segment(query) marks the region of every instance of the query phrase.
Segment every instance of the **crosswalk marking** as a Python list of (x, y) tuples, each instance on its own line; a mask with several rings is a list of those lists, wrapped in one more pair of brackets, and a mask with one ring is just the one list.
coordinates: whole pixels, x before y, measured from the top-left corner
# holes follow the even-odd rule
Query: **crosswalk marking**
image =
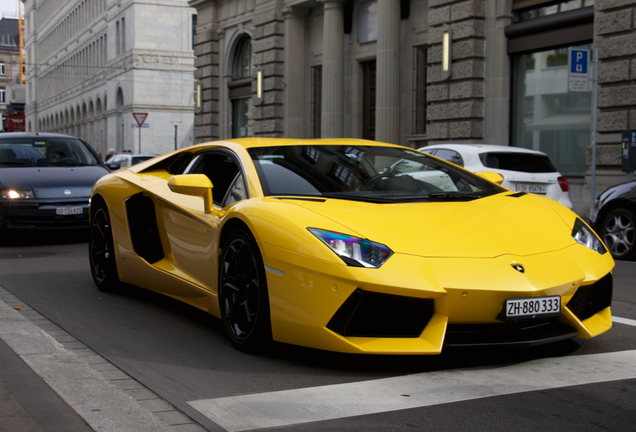
[(627, 325), (636, 327), (636, 320), (626, 319), (627, 318), (614, 317), (613, 315), (612, 320), (613, 322)]
[(636, 378), (636, 350), (542, 359), (501, 367), (449, 370), (359, 382), (222, 398), (192, 401), (188, 404), (230, 432), (246, 431), (259, 428), (277, 427), (407, 409), (510, 394)]

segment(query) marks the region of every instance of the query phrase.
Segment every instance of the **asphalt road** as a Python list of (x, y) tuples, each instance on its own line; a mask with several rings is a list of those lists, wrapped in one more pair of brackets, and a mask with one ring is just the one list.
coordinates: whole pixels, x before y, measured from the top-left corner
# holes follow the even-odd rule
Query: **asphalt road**
[(526, 431), (556, 430), (636, 430), (636, 283), (636, 262), (618, 262), (614, 272), (615, 285), (612, 312), (617, 319), (611, 331), (591, 340), (577, 339), (529, 350), (449, 350), (438, 356), (361, 356), (337, 354), (277, 344), (265, 355), (249, 355), (233, 350), (217, 319), (161, 296), (132, 287), (119, 294), (103, 294), (94, 287), (88, 267), (87, 246), (82, 237), (64, 236), (58, 238), (0, 246), (0, 285), (208, 430), (212, 431), (257, 429), (319, 431), (330, 430), (424, 430), (473, 431), (511, 430)]

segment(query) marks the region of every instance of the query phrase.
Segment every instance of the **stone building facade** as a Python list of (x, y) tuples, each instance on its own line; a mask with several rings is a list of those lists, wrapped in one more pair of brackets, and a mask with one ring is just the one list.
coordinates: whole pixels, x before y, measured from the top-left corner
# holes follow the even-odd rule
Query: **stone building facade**
[[(151, 2), (135, 0), (24, 0), (27, 103), (25, 111), (27, 131), (51, 131), (75, 134), (84, 138), (103, 154), (110, 150), (161, 154), (193, 143), (194, 126), (194, 56), (192, 42), (194, 9), (189, 7), (186, 0), (155, 0)], [(139, 127), (133, 113), (147, 114), (143, 127)]]
[[(636, 0), (579, 0), (563, 1), (525, 0), (189, 0), (198, 13), (195, 40), (197, 99), (195, 106), (195, 142), (242, 136), (267, 136), (296, 138), (339, 137), (367, 138), (415, 147), (446, 142), (499, 144), (532, 148), (545, 151), (570, 182), (570, 193), (576, 212), (587, 217), (593, 194), (626, 178), (620, 171), (620, 145), (622, 132), (636, 128)], [(591, 60), (598, 48), (599, 64), (596, 134), (596, 165), (592, 165), (594, 94), (595, 82), (593, 61), (589, 61), (590, 83), (588, 92), (568, 92), (568, 48), (587, 49)]]

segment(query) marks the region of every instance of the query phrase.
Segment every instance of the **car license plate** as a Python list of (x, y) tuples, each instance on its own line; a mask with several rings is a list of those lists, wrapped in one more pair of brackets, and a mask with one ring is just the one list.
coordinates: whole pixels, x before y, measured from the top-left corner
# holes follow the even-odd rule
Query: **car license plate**
[(56, 210), (56, 214), (59, 215), (82, 215), (83, 213), (83, 208), (81, 207), (57, 207)]
[(547, 191), (545, 186), (532, 185), (522, 184), (516, 184), (516, 191), (519, 192), (523, 192), (541, 194), (545, 194)]
[(508, 319), (520, 319), (538, 317), (548, 317), (557, 316), (560, 314), (561, 304), (561, 297), (557, 295), (558, 296), (552, 296), (525, 298), (507, 299), (505, 303), (506, 317)]

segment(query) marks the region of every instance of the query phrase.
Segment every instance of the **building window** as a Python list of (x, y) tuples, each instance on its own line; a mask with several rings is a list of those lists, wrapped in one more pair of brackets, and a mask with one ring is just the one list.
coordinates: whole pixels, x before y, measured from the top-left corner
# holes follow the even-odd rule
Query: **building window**
[(377, 40), (378, 22), (378, 6), (377, 1), (369, 1), (371, 2), (362, 3), (359, 7), (357, 16), (358, 16), (357, 24), (358, 28), (357, 35), (359, 44), (360, 43), (372, 42)]
[(363, 101), (362, 114), (363, 126), (362, 135), (363, 139), (375, 140), (376, 118), (376, 61), (374, 60), (362, 63), (363, 73)]
[(239, 43), (236, 50), (234, 59), (233, 68), (233, 78), (234, 80), (251, 77), (251, 38), (245, 37)]
[(232, 66), (232, 80), (228, 84), (230, 97), (232, 108), (232, 138), (251, 136), (250, 125), (250, 119), (253, 106), (251, 97), (252, 95), (252, 71), (251, 38), (246, 36), (237, 43)]
[(6, 92), (5, 87), (0, 87), (0, 103), (6, 103)]
[[(513, 59), (513, 100), (512, 139), (513, 145), (542, 151), (548, 154), (559, 171), (567, 176), (583, 176), (586, 170), (585, 153), (590, 141), (591, 128), (592, 92), (576, 93), (568, 92), (567, 47), (517, 55)], [(591, 49), (591, 44), (581, 44), (576, 47)]]
[(120, 31), (120, 23), (118, 20), (116, 23), (116, 42), (115, 47), (116, 51), (116, 55), (117, 57), (120, 53), (120, 38), (121, 40)]
[(312, 138), (321, 138), (322, 100), (322, 65), (311, 67), (311, 95), (312, 99), (311, 104), (312, 109), (311, 124)]
[(125, 47), (126, 45), (126, 39), (125, 22), (125, 18), (122, 18), (121, 21), (121, 53), (125, 53), (126, 49)]
[[(594, 6), (594, 0), (571, 0), (558, 3), (550, 2), (545, 2), (542, 4), (516, 11), (513, 16), (513, 22), (516, 23), (546, 16), (553, 15), (579, 9)], [(528, 2), (516, 1), (514, 3), (522, 6)], [(516, 5), (512, 7), (516, 10)]]
[(6, 66), (5, 62), (0, 62), (0, 75), (5, 75), (6, 73)]
[(425, 46), (414, 47), (413, 70), (413, 119), (412, 134), (426, 134), (426, 111), (427, 107), (426, 92), (427, 67), (426, 58), (427, 51)]

